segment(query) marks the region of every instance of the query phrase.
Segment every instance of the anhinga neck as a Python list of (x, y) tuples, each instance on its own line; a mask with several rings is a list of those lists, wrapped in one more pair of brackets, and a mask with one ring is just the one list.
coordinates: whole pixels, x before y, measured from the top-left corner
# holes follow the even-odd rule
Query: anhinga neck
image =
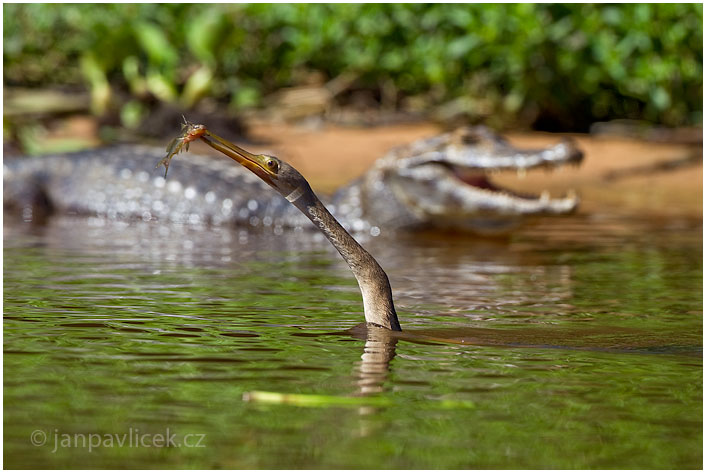
[(358, 282), (363, 299), (366, 322), (392, 330), (401, 331), (400, 326), (394, 306), (390, 284), (387, 275), (377, 262), (343, 227), (330, 213), (310, 189), (300, 198), (290, 201), (301, 211), (319, 228), (347, 262)]

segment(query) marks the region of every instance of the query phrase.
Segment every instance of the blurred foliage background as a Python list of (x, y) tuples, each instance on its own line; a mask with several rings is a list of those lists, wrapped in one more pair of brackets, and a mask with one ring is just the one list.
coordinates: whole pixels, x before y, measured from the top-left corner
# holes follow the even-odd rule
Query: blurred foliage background
[(218, 108), (236, 114), (248, 109), (281, 103), (278, 91), (297, 88), (322, 91), (324, 99), (341, 106), (364, 106), (446, 120), (485, 122), (497, 127), (517, 126), (560, 131), (586, 131), (592, 122), (628, 118), (669, 126), (700, 125), (702, 121), (702, 4), (494, 4), (297, 4), (4, 4), (4, 86), (90, 91), (90, 106), (95, 115), (116, 114), (125, 126), (136, 128), (155, 107), (167, 104), (181, 110)]

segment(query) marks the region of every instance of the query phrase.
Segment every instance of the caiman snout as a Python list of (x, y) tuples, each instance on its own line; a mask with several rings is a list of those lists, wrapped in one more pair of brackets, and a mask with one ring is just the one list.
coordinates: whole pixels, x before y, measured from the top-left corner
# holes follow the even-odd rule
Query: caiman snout
[(512, 191), (493, 182), (493, 175), (502, 172), (516, 172), (521, 178), (532, 169), (555, 169), (569, 164), (579, 165), (585, 156), (572, 138), (564, 138), (557, 144), (541, 149), (518, 149), (485, 127), (463, 129), (429, 140), (427, 148), (422, 141), (409, 146), (409, 154), (397, 151), (397, 159), (385, 161), (385, 167), (380, 174), (395, 196), (420, 224), (429, 223), (433, 226), (476, 230), (482, 233), (504, 231), (517, 225), (524, 217), (534, 215), (561, 215), (575, 212), (580, 200), (574, 190), (569, 191), (562, 198), (551, 198), (547, 191), (534, 195)]

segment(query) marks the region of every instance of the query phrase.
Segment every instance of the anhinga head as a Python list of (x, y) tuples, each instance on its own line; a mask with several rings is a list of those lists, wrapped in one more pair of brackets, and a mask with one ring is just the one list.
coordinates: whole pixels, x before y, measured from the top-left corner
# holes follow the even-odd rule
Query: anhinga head
[(264, 154), (253, 154), (235, 145), (212, 134), (209, 134), (201, 137), (207, 144), (231, 158), (252, 172), (286, 198), (290, 203), (295, 203), (301, 197), (312, 193), (310, 186), (303, 176), (294, 168), (287, 163), (273, 156)]

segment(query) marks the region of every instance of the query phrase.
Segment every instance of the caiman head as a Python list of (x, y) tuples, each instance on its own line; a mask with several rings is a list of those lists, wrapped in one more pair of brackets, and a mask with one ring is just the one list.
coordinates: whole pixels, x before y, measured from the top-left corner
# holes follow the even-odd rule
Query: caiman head
[(363, 178), (361, 201), (365, 214), (375, 216), (375, 225), (396, 227), (411, 226), (465, 230), (485, 234), (501, 233), (518, 225), (524, 217), (538, 215), (562, 215), (571, 213), (577, 208), (579, 201), (575, 193), (570, 190), (563, 198), (550, 198), (548, 191), (538, 195), (520, 194), (492, 183), (491, 174), (506, 171), (522, 174), (532, 169), (543, 168), (551, 169), (570, 164), (580, 164), (584, 155), (569, 138), (545, 149), (527, 150), (518, 149), (485, 127), (464, 127), (453, 132), (417, 142), (393, 151), (377, 162), (373, 169)]

